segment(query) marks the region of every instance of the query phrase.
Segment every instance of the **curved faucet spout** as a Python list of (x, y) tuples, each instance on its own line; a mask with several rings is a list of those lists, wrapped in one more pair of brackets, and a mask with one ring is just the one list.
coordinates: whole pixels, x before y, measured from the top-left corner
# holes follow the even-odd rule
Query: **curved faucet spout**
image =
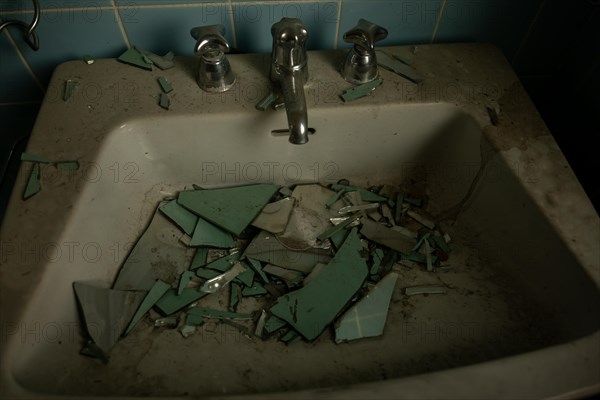
[(284, 99), (290, 134), (289, 141), (294, 144), (304, 144), (308, 142), (308, 122), (304, 86), (308, 78), (307, 56), (305, 46), (308, 34), (301, 20), (293, 18), (282, 18), (282, 20), (272, 26), (273, 45), (271, 71), (270, 75), (273, 82), (279, 84)]
[(290, 134), (289, 141), (294, 144), (304, 144), (308, 142), (308, 120), (307, 111), (304, 88), (305, 79), (302, 73), (295, 73), (285, 72), (279, 80), (282, 92), (284, 98)]

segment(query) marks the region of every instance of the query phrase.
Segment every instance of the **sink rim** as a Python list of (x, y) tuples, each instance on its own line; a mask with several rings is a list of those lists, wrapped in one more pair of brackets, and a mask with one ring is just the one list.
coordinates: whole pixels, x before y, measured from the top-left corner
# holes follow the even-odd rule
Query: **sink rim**
[[(528, 387), (527, 366), (532, 365), (531, 360), (537, 360), (544, 365), (554, 368), (564, 374), (564, 369), (557, 369), (562, 363), (554, 362), (552, 355), (565, 357), (573, 368), (569, 369), (569, 378), (574, 384), (587, 382), (589, 389), (597, 383), (591, 373), (599, 369), (600, 362), (596, 360), (586, 361), (567, 354), (567, 350), (588, 356), (587, 351), (592, 350), (600, 338), (600, 330), (590, 335), (566, 344), (546, 348), (533, 352), (494, 361), (490, 361), (472, 366), (456, 368), (425, 375), (413, 376), (396, 379), (386, 382), (371, 383), (356, 385), (363, 390), (369, 390), (365, 395), (376, 393), (392, 393), (396, 390), (425, 390), (427, 386), (436, 387), (435, 393), (442, 394), (452, 388), (457, 389), (451, 382), (459, 376), (477, 376), (487, 371), (504, 371), (504, 373), (484, 381), (477, 389), (481, 390), (480, 395), (486, 393), (498, 395), (497, 387), (506, 381), (509, 389), (517, 387), (514, 382), (520, 382), (523, 388)], [(581, 238), (590, 233), (594, 234), (594, 227), (598, 227), (598, 217), (582, 189), (570, 194), (574, 198), (574, 203), (584, 208), (580, 215), (574, 222), (570, 220), (572, 213), (566, 215), (544, 208), (549, 219), (554, 223), (554, 227), (566, 237), (572, 236)], [(535, 153), (536, 149), (529, 145), (521, 151), (522, 143), (519, 139), (522, 133), (516, 128), (508, 129), (512, 134), (507, 138), (494, 137), (494, 128), (490, 127), (484, 107), (479, 104), (458, 102), (457, 106), (470, 115), (483, 127), (489, 129), (483, 133), (489, 135), (493, 141), (502, 142), (500, 146), (505, 148), (501, 155), (508, 157), (510, 152), (520, 151), (519, 156), (527, 155), (533, 160), (541, 160), (544, 154)], [(420, 47), (421, 53), (431, 56), (443, 57), (444, 52), (457, 53), (467, 58), (469, 53), (477, 54), (477, 57), (487, 57), (493, 60), (502, 59), (503, 64), (496, 68), (501, 77), (500, 82), (506, 86), (515, 84), (516, 78), (497, 50), (485, 45), (434, 45)], [(576, 180), (566, 161), (532, 105), (528, 104), (529, 108), (525, 111), (533, 111), (533, 124), (546, 133), (536, 137), (527, 138), (530, 144), (537, 143), (559, 153), (558, 159), (563, 160), (568, 172), (554, 179)], [(44, 137), (44, 124), (48, 123), (52, 113), (57, 104), (48, 104), (46, 99), (32, 133), (32, 139), (27, 151), (48, 150)], [(19, 200), (21, 188), (16, 184), (5, 220), (0, 232), (0, 237), (5, 238), (10, 237), (8, 225), (14, 225), (19, 220), (13, 216), (28, 206)], [(382, 97), (370, 100), (370, 104), (385, 104), (390, 99), (398, 104), (427, 104), (407, 101), (391, 90), (391, 85), (384, 85), (381, 91), (375, 94)], [(16, 395), (30, 394), (18, 386), (9, 368), (3, 361), (0, 373), (0, 383)], [(583, 268), (589, 273), (600, 288), (600, 274), (598, 268), (580, 248), (571, 248), (580, 259)], [(75, 67), (80, 68), (79, 62), (68, 62), (58, 68), (50, 84), (55, 89), (60, 86), (62, 77), (70, 73)], [(341, 52), (324, 51), (326, 52), (309, 52), (309, 64), (330, 65), (329, 58)], [(547, 190), (536, 183), (524, 185), (538, 205), (544, 206), (543, 198)], [(252, 102), (225, 102), (225, 110), (232, 112), (257, 112), (246, 107)], [(96, 123), (108, 121), (114, 125), (124, 116), (123, 108), (108, 114), (96, 119)], [(114, 60), (97, 60), (98, 65), (108, 65), (124, 71), (131, 67), (115, 64)], [(237, 55), (232, 57), (232, 64), (245, 58), (255, 58), (260, 59), (263, 55)], [(575, 390), (575, 388), (560, 387), (560, 383), (548, 378), (558, 392)], [(318, 103), (312, 100), (312, 107), (339, 107), (339, 103)], [(589, 216), (593, 218), (591, 223), (585, 227), (578, 226), (574, 223)], [(550, 395), (542, 388), (530, 388), (532, 395)], [(402, 84), (401, 78), (386, 74), (386, 80)], [(108, 100), (102, 98), (100, 103), (94, 107), (108, 109)], [(188, 97), (196, 94), (193, 88), (181, 89)], [(310, 390), (302, 392), (296, 392), (299, 396), (303, 393), (317, 394), (323, 390)], [(392, 47), (392, 51), (407, 51), (409, 47)], [(576, 376), (575, 371), (589, 371), (587, 376)], [(259, 75), (254, 81), (266, 85), (266, 78), (261, 81)], [(183, 58), (184, 65), (188, 65), (193, 58)], [(562, 171), (562, 165), (556, 165), (556, 159), (550, 163)], [(523, 88), (519, 86), (517, 92), (526, 97)], [(2, 279), (0, 283), (4, 293), (6, 280)], [(507, 389), (506, 394), (521, 395), (518, 391), (511, 392)], [(414, 64), (426, 70), (424, 64), (418, 64), (418, 57)], [(149, 89), (140, 84), (140, 89), (145, 93)], [(142, 110), (151, 103), (142, 101)], [(250, 63), (247, 67), (251, 73), (254, 64)], [(188, 110), (181, 111), (180, 116), (192, 111)], [(336, 395), (345, 391), (330, 392)], [(239, 81), (244, 83), (244, 77), (240, 77)], [(76, 125), (72, 121), (66, 125)], [(419, 396), (419, 392), (414, 392), (414, 396)], [(309, 100), (309, 119), (311, 105)], [(430, 77), (431, 80), (443, 79)], [(208, 107), (207, 112), (211, 112), (212, 108)], [(513, 110), (514, 117), (519, 115)], [(6, 275), (5, 267), (1, 272)], [(63, 137), (69, 133), (65, 133), (58, 137)], [(587, 245), (588, 250), (595, 250)], [(3, 351), (2, 359), (7, 354)], [(546, 377), (551, 378), (549, 371)], [(371, 107), (368, 103), (363, 107)], [(138, 115), (142, 115), (147, 111), (143, 111)], [(501, 386), (505, 391), (507, 386)], [(473, 392), (462, 394), (467, 395)]]

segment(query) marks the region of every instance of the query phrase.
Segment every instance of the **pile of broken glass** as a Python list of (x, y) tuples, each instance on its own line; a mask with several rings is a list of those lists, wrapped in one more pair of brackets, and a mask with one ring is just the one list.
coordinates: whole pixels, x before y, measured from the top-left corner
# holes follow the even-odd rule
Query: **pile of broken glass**
[[(184, 338), (193, 335), (196, 329), (211, 318), (230, 323), (251, 335), (264, 339), (276, 336), (287, 344), (300, 340), (313, 341), (329, 327), (333, 327), (336, 343), (383, 335), (390, 301), (398, 278), (397, 268), (421, 268), (432, 271), (448, 259), (450, 240), (424, 212), (422, 199), (403, 195), (397, 187), (387, 185), (366, 190), (344, 180), (326, 187), (318, 184), (304, 184), (286, 188), (271, 183), (208, 189), (198, 188), (178, 193), (177, 197), (160, 203), (150, 223), (125, 260), (111, 288), (100, 288), (85, 282), (74, 282), (74, 289), (88, 339), (81, 353), (107, 360), (110, 351), (118, 340), (143, 324), (178, 329)], [(224, 310), (203, 307), (201, 299), (216, 294), (228, 296), (230, 306)], [(238, 305), (249, 297), (260, 298), (262, 306), (250, 313), (237, 312)], [(232, 322), (237, 319), (247, 325)]]

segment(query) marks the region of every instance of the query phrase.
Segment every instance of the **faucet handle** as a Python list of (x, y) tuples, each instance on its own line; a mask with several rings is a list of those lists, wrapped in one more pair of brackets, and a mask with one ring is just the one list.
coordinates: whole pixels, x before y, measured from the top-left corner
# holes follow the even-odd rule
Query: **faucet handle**
[(198, 41), (194, 49), (196, 55), (203, 55), (212, 52), (220, 52), (225, 53), (229, 52), (230, 48), (229, 44), (225, 38), (225, 27), (221, 24), (215, 24), (217, 25), (200, 26), (191, 29), (191, 36)]
[(284, 44), (297, 45), (303, 47), (308, 37), (308, 33), (301, 20), (297, 18), (290, 18), (284, 17), (278, 22), (272, 25), (271, 32), (275, 43)]
[(375, 43), (386, 38), (388, 35), (388, 31), (384, 28), (365, 19), (360, 19), (355, 27), (345, 33), (343, 38), (345, 42), (354, 44), (355, 49), (359, 50), (363, 53), (374, 51)]

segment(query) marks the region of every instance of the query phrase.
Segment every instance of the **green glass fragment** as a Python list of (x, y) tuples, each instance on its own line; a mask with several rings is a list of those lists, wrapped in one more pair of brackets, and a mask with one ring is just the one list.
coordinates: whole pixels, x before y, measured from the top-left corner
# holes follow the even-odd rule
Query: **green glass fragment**
[(178, 296), (180, 296), (193, 276), (195, 275), (193, 271), (185, 271), (181, 274), (178, 286), (178, 293), (177, 291)]
[(326, 204), (326, 208), (330, 209), (332, 205), (335, 204), (346, 191), (346, 189), (345, 188), (341, 188), (327, 200)]
[(375, 79), (375, 80), (367, 83), (355, 86), (347, 90), (340, 96), (344, 102), (349, 102), (369, 95), (379, 86), (383, 83), (383, 79)]
[(179, 193), (178, 202), (185, 207), (199, 216), (232, 233), (237, 236), (251, 223), (279, 189), (279, 185), (267, 184), (256, 184), (252, 185), (224, 188), (187, 191)]
[(164, 93), (168, 93), (174, 90), (172, 86), (163, 75), (157, 78), (157, 79)]
[(329, 228), (319, 235), (317, 237), (318, 240), (322, 241), (327, 239), (334, 235), (340, 231), (344, 230), (344, 229), (356, 220), (356, 218), (354, 217), (349, 217), (344, 221), (340, 223)]
[(32, 168), (25, 190), (23, 194), (23, 201), (28, 199), (36, 194), (41, 191), (41, 185), (40, 178), (41, 176), (40, 171), (40, 167), (39, 163), (35, 163)]
[(236, 252), (220, 258), (204, 266), (206, 267), (204, 268), (216, 270), (221, 272), (225, 272), (232, 268), (232, 262), (239, 260), (241, 254), (239, 252)]
[(132, 47), (128, 49), (118, 57), (119, 61), (151, 71), (152, 69), (152, 64), (147, 63), (144, 59), (144, 56), (136, 47)]
[(429, 285), (427, 286), (421, 286), (409, 287), (405, 289), (405, 294), (408, 296), (418, 295), (425, 294), (446, 294), (448, 289), (444, 286), (436, 285)]
[(268, 283), (269, 281), (268, 277), (267, 276), (264, 272), (261, 265), (260, 261), (251, 258), (247, 258), (248, 263), (251, 268), (256, 272), (264, 283)]
[(192, 307), (187, 312), (188, 315), (197, 315), (202, 316), (207, 318), (228, 319), (252, 319), (253, 315), (252, 314), (231, 312), (227, 311), (218, 310), (201, 307)]
[(447, 254), (450, 253), (451, 249), (450, 248), (442, 236), (434, 235), (428, 238), (430, 244), (434, 247), (442, 251)]
[(156, 303), (155, 305), (164, 315), (170, 315), (207, 295), (207, 293), (201, 292), (193, 288), (185, 288), (179, 296), (176, 289), (172, 289), (168, 290)]
[(331, 261), (314, 279), (310, 284), (302, 288), (279, 297), (276, 302), (271, 308), (271, 313), (286, 321), (308, 340), (314, 340), (336, 316), (362, 285), (368, 273), (368, 268), (364, 260), (360, 255), (362, 244), (358, 236), (357, 229), (354, 228), (344, 243)]
[(272, 91), (271, 90), (268, 94), (255, 105), (255, 108), (260, 111), (264, 111), (273, 104), (274, 101), (277, 100), (277, 94), (276, 94)]
[(208, 254), (208, 248), (198, 248), (193, 258), (190, 266), (190, 270), (194, 270), (198, 268), (206, 265)]
[(157, 280), (154, 285), (147, 294), (134, 315), (124, 333), (125, 335), (129, 333), (136, 325), (146, 312), (149, 311), (170, 288), (170, 285), (160, 280)]
[[(231, 248), (235, 247), (236, 243), (230, 233), (201, 218), (197, 218), (197, 223), (190, 242), (190, 247), (207, 246), (221, 248)], [(183, 208), (188, 212), (187, 209)]]
[(172, 52), (169, 52), (162, 57), (158, 55), (148, 51), (143, 51), (144, 55), (155, 65), (162, 70), (170, 69), (175, 66), (173, 61), (174, 55)]
[(56, 162), (55, 165), (57, 169), (67, 171), (74, 171), (79, 169), (80, 165), (78, 161), (64, 161), (62, 162)]
[(291, 328), (285, 335), (281, 337), (281, 341), (282, 341), (289, 345), (301, 339), (300, 335), (295, 331)]
[(383, 250), (378, 248), (374, 251), (373, 256), (373, 262), (371, 267), (370, 272), (371, 275), (375, 275), (379, 273), (380, 268), (382, 260), (383, 260), (384, 254)]
[(178, 204), (176, 200), (171, 200), (160, 206), (159, 209), (160, 211), (178, 226), (187, 234), (191, 236), (194, 232), (198, 219), (198, 217), (185, 208)]
[(23, 152), (20, 157), (21, 161), (28, 161), (47, 164), (49, 163), (49, 160), (42, 156), (31, 153)]
[(348, 341), (362, 338), (380, 336), (383, 332), (388, 313), (389, 304), (399, 275), (395, 273), (390, 273), (381, 280), (375, 286), (366, 296), (353, 306), (340, 318), (336, 324), (335, 335), (336, 342)]
[(233, 312), (235, 312), (237, 306), (239, 302), (239, 285), (234, 282), (232, 282), (230, 286), (230, 297), (229, 310)]
[(350, 230), (344, 229), (333, 234), (330, 238), (331, 243), (332, 243), (335, 248), (335, 249), (339, 249), (341, 247), (348, 236), (350, 232)]
[(186, 317), (185, 321), (186, 325), (197, 326), (202, 325), (205, 321), (205, 320), (202, 316), (198, 315), (188, 314)]
[(287, 323), (287, 322), (273, 315), (267, 319), (264, 328), (268, 333), (271, 333), (280, 329), (284, 327)]
[(170, 100), (168, 96), (164, 93), (161, 93), (160, 95), (159, 104), (163, 109), (168, 110), (170, 105)]
[(235, 281), (240, 282), (246, 286), (246, 287), (250, 287), (253, 286), (254, 278), (255, 274), (254, 270), (250, 268), (245, 268), (247, 269), (235, 278)]
[(362, 201), (367, 202), (380, 202), (387, 201), (387, 198), (382, 196), (378, 194), (357, 186), (337, 184), (332, 184), (331, 187), (334, 190), (338, 191), (344, 188), (346, 192), (351, 192), (356, 191), (360, 193)]
[(263, 295), (267, 293), (267, 290), (261, 285), (257, 283), (256, 282), (253, 286), (249, 287), (245, 287), (242, 291), (242, 296), (254, 296)]
[(380, 50), (376, 50), (377, 57), (377, 61), (378, 65), (385, 69), (395, 73), (417, 84), (424, 79), (418, 75), (418, 73), (405, 62), (401, 60), (396, 56), (391, 56)]

